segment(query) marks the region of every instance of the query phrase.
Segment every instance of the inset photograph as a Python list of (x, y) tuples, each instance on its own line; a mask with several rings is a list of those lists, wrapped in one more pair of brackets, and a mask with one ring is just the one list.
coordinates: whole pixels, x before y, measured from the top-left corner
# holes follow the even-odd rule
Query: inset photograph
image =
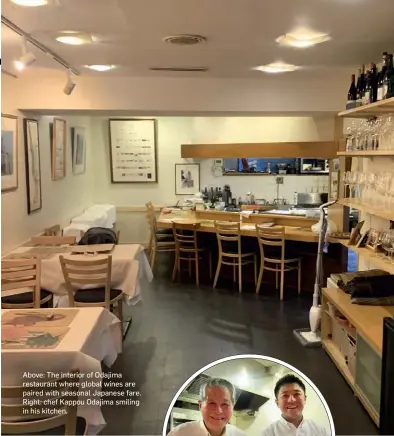
[(234, 356), (227, 359), (222, 359), (204, 368), (187, 381), (174, 398), (167, 413), (162, 436), (276, 436), (294, 435), (335, 436), (335, 431), (332, 417), (324, 398), (311, 381), (296, 369), (278, 360), (256, 356)]

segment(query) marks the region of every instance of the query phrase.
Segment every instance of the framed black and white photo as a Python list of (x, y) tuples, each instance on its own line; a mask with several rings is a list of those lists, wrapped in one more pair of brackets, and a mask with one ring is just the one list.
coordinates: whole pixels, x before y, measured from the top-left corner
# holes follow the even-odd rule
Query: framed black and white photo
[(2, 112), (1, 117), (2, 124), (1, 129), (1, 192), (14, 190), (18, 188), (18, 119), (16, 116), (4, 114)]
[(40, 148), (38, 126), (38, 121), (33, 119), (24, 119), (23, 125), (24, 129), (25, 164), (26, 172), (27, 200), (27, 204), (28, 214), (41, 209), (42, 205), (41, 178), (40, 153)]
[(193, 195), (200, 191), (200, 165), (194, 163), (192, 164), (175, 164), (175, 195)]
[(74, 175), (79, 175), (84, 173), (86, 169), (86, 133), (84, 128), (80, 127), (72, 127), (71, 130), (72, 152), (72, 170)]
[(157, 183), (158, 179), (157, 174), (156, 147), (156, 119), (109, 119), (109, 126), (110, 157), (111, 171), (111, 183)]

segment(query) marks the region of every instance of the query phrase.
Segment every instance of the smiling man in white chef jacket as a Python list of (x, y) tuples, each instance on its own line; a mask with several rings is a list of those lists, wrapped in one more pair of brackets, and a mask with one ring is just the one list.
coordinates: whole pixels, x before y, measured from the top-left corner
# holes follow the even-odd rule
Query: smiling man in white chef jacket
[(202, 417), (202, 421), (189, 422), (175, 427), (167, 436), (247, 436), (241, 431), (231, 424), (228, 424), (232, 416), (235, 399), (235, 389), (233, 385), (226, 380), (219, 378), (212, 378), (200, 388), (200, 395), (199, 406)]
[(306, 401), (306, 389), (304, 384), (296, 375), (289, 374), (281, 378), (276, 384), (274, 391), (277, 405), (281, 411), (281, 419), (275, 422), (263, 431), (261, 436), (330, 436), (331, 432), (312, 421), (303, 418), (303, 411)]

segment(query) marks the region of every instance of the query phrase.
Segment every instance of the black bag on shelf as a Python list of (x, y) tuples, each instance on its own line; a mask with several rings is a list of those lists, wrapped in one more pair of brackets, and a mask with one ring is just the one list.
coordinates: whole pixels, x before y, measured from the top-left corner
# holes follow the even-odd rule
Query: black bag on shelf
[(357, 277), (346, 284), (346, 291), (351, 295), (351, 302), (356, 304), (373, 305), (394, 305), (394, 275), (382, 275), (384, 276), (364, 277)]

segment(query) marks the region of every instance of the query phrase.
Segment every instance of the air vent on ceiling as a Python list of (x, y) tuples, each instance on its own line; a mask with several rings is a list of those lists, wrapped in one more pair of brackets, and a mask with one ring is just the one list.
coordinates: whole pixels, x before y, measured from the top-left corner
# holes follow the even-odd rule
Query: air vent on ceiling
[(199, 395), (201, 386), (205, 384), (210, 378), (210, 377), (203, 374), (198, 375), (187, 388), (186, 391), (190, 394), (192, 394)]
[(207, 41), (207, 40), (204, 36), (198, 35), (181, 34), (181, 35), (168, 36), (163, 39), (164, 42), (172, 44), (183, 45), (194, 45), (203, 43)]
[(151, 67), (150, 70), (153, 71), (158, 71), (177, 72), (204, 72), (208, 71), (208, 67)]

